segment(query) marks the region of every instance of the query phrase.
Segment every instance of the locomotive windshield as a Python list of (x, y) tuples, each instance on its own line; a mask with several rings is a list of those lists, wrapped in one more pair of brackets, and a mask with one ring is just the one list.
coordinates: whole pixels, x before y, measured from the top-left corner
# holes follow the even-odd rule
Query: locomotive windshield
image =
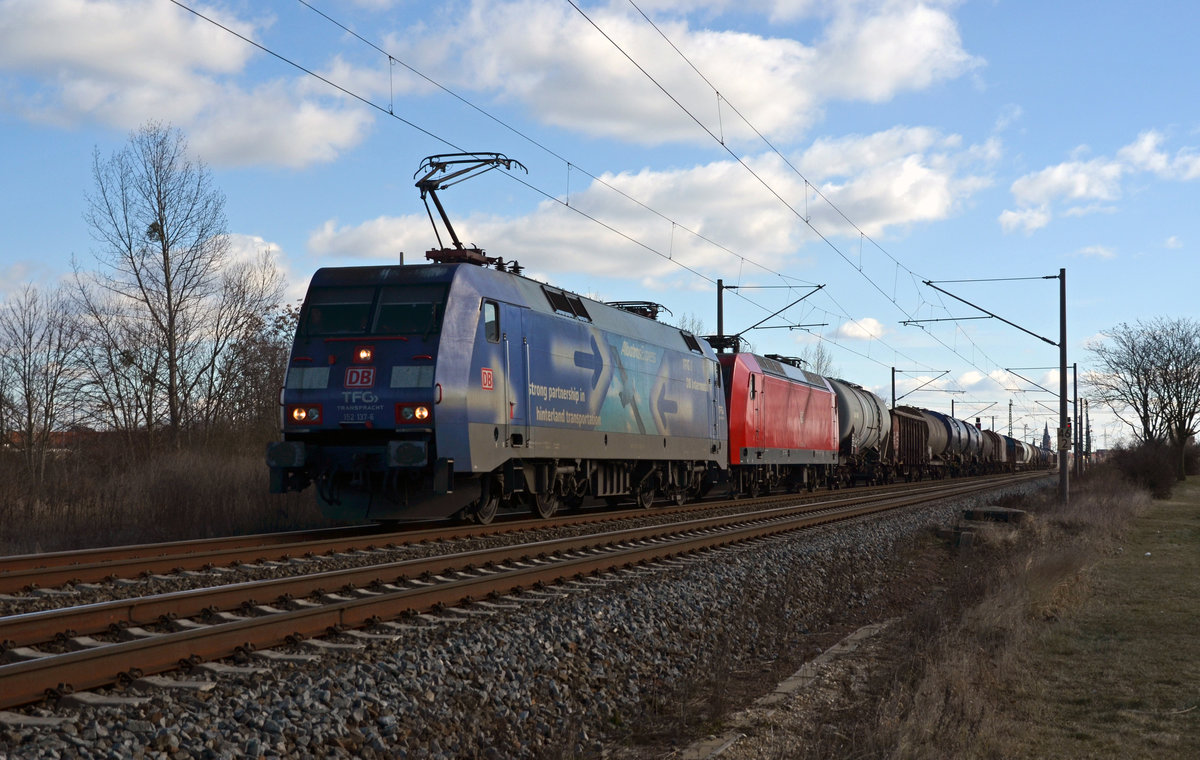
[(444, 286), (432, 285), (410, 285), (406, 286), (314, 288), (310, 290), (301, 320), (301, 334), (307, 336), (406, 335), (422, 335), (427, 337), (440, 331), (444, 308), (446, 290)]
[(375, 288), (314, 288), (309, 293), (304, 314), (301, 321), (302, 334), (313, 336), (360, 335), (366, 332), (367, 327), (375, 294)]
[(445, 287), (437, 285), (411, 285), (407, 286), (390, 286), (382, 288), (373, 330), (374, 334), (421, 334), (426, 336), (440, 332), (444, 308)]

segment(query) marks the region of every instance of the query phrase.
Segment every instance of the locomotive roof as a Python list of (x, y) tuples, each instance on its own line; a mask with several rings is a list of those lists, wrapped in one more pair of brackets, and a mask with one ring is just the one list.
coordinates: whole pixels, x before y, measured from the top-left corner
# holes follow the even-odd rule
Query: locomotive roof
[(310, 287), (385, 285), (409, 283), (449, 283), (458, 278), (467, 280), (485, 296), (521, 305), (531, 309), (601, 327), (652, 343), (667, 345), (715, 360), (716, 356), (707, 343), (683, 329), (514, 273), (465, 263), (393, 265), (321, 268), (314, 273)]

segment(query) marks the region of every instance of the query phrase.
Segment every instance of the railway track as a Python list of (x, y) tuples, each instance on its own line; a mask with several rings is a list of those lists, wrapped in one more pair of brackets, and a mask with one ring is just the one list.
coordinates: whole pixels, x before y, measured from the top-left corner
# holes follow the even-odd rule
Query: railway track
[(996, 487), (994, 479), (944, 482), (915, 493), (857, 493), (816, 503), (760, 508), (740, 514), (695, 518), (665, 525), (654, 525), (287, 577), (222, 585), (9, 616), (0, 619), (0, 641), (4, 642), (6, 664), (0, 665), (0, 708), (13, 707), (75, 690), (89, 689), (274, 646), (335, 634), (362, 637), (386, 636), (388, 626), (409, 616), (456, 605), (491, 604), (536, 587), (601, 574), (641, 564), (943, 498), (959, 497)]
[(696, 502), (685, 505), (623, 510), (585, 510), (548, 519), (525, 519), (518, 515), (485, 526), (437, 523), (416, 523), (400, 529), (393, 525), (375, 525), (133, 545), (0, 557), (0, 594), (15, 594), (35, 589), (51, 589), (72, 583), (97, 583), (119, 578), (131, 578), (262, 562), (286, 562), (295, 558), (453, 541), (528, 531), (610, 524), (629, 519), (671, 520), (697, 511), (730, 509), (741, 511), (770, 503), (819, 501), (844, 493), (860, 497), (871, 494), (938, 487), (942, 480), (923, 483), (853, 489), (845, 492), (824, 491), (811, 494), (784, 494), (734, 501)]

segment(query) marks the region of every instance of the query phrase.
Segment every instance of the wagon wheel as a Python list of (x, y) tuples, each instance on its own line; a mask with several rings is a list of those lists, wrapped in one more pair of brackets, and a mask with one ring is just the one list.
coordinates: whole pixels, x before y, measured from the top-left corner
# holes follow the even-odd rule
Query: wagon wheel
[(688, 490), (684, 487), (678, 487), (671, 492), (671, 502), (676, 506), (683, 506), (688, 500)]
[(475, 509), (472, 516), (477, 523), (481, 525), (485, 525), (490, 524), (497, 514), (500, 500), (498, 495), (494, 495), (488, 498), (482, 498), (477, 501)]
[(531, 501), (532, 512), (538, 517), (544, 519), (548, 518), (554, 515), (559, 506), (559, 500), (557, 496), (553, 494), (543, 494), (539, 493), (534, 495)]

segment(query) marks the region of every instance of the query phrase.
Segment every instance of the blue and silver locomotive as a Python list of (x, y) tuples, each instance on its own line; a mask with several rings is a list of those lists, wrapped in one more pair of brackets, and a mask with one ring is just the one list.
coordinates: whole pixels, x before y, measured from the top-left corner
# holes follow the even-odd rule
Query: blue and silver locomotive
[(313, 484), (325, 513), (339, 519), (396, 520), (464, 515), (488, 522), (502, 504), (523, 507), (544, 516), (589, 496), (612, 500), (631, 498), (647, 505), (658, 496), (681, 499), (699, 491), (708, 469), (724, 467), (725, 412), (718, 365), (711, 347), (686, 331), (528, 279), (502, 267), (457, 263), (320, 269), (314, 276), (302, 307), (282, 397), (283, 440), (269, 445), (272, 492), (301, 490)]

